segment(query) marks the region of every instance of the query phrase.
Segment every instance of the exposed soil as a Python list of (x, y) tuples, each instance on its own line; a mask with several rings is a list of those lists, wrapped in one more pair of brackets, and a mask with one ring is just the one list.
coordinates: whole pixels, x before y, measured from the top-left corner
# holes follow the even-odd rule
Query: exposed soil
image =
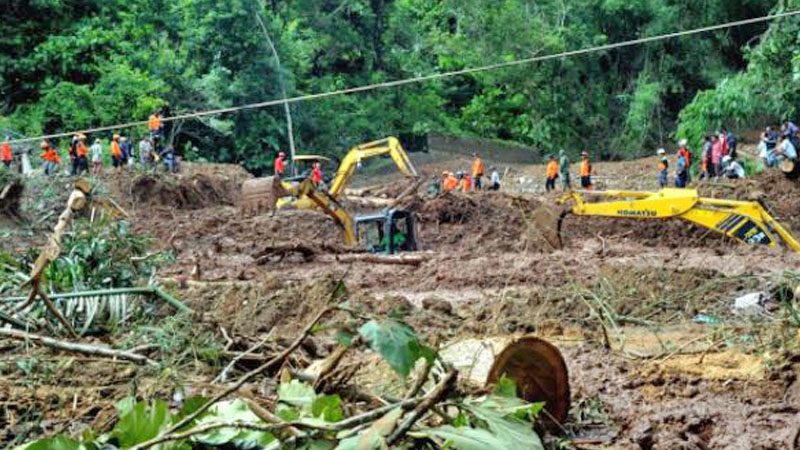
[[(537, 213), (544, 205), (556, 211), (553, 197), (513, 193), (448, 194), (432, 199), (415, 196), (403, 202), (419, 216), (420, 239), (426, 261), (418, 265), (389, 265), (364, 262), (333, 263), (315, 256), (351, 253), (341, 243), (341, 233), (327, 216), (315, 211), (281, 210), (276, 213), (244, 218), (236, 204), (239, 185), (248, 176), (236, 166), (192, 167), (182, 176), (113, 174), (108, 176), (115, 198), (132, 211), (134, 230), (156, 237), (157, 249), (172, 251), (176, 261), (158, 274), (176, 295), (198, 312), (198, 326), (253, 342), (268, 333), (287, 340), (329, 301), (337, 280), (345, 281), (353, 308), (368, 314), (404, 313), (407, 321), (425, 337), (444, 343), (534, 333), (552, 340), (562, 351), (570, 369), (573, 409), (565, 428), (574, 448), (711, 449), (787, 448), (798, 426), (799, 369), (788, 355), (798, 350), (797, 331), (777, 309), (772, 318), (742, 318), (731, 310), (733, 300), (744, 293), (773, 289), (776, 273), (800, 267), (800, 256), (786, 251), (742, 246), (680, 221), (649, 222), (569, 217), (564, 222), (565, 245), (559, 249), (546, 239)], [(6, 370), (0, 378), (0, 396), (9, 399), (5, 406), (29, 395), (55, 427), (65, 426), (65, 404), (88, 424), (106, 420), (113, 403), (136, 378), (134, 374), (107, 374), (97, 391), (109, 399), (88, 396), (71, 382), (50, 382), (44, 392), (25, 390), (15, 370)], [(745, 199), (758, 195), (786, 225), (800, 229), (800, 185), (784, 180), (780, 174), (770, 173), (726, 187), (704, 185), (702, 194)], [(650, 159), (641, 161), (599, 165), (609, 188), (630, 188), (629, 183), (649, 183)], [(305, 346), (309, 358), (327, 354), (333, 343), (324, 333)], [(203, 386), (215, 375), (203, 366), (186, 384)], [(719, 319), (720, 326), (692, 324), (698, 314)], [(16, 423), (24, 421), (23, 412), (13, 410)], [(76, 407), (69, 405), (73, 394), (80, 396)], [(366, 369), (378, 370), (361, 360), (354, 360)], [(182, 290), (177, 280), (190, 278)], [(437, 169), (437, 162), (420, 170)]]

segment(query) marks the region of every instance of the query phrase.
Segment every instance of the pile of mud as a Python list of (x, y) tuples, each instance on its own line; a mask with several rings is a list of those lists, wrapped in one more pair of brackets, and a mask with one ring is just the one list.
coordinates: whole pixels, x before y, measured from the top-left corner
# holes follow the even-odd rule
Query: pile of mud
[(252, 176), (239, 166), (227, 164), (185, 164), (178, 175), (161, 172), (131, 172), (125, 171), (109, 173), (106, 177), (109, 184), (116, 192), (116, 197), (135, 208), (166, 206), (179, 209), (200, 209), (220, 205), (232, 205), (237, 204), (242, 182)]
[(411, 207), (420, 214), (422, 227), (421, 239), (426, 249), (449, 250), (461, 253), (475, 250), (506, 252), (533, 251), (549, 251), (554, 248), (543, 239), (536, 223), (531, 219), (534, 213), (542, 204), (536, 200), (512, 196), (500, 193), (488, 192), (470, 194), (448, 193), (431, 200), (423, 202), (419, 201)]

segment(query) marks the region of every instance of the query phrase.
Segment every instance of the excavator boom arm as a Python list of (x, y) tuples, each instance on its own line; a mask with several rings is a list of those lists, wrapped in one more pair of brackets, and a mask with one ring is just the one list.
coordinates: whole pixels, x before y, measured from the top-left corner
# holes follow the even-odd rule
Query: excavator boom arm
[[(580, 192), (571, 192), (561, 199), (560, 203), (573, 202), (574, 206), (566, 212), (576, 215), (634, 219), (660, 219), (677, 218), (688, 221), (746, 243), (767, 245), (771, 247), (776, 247), (781, 244), (800, 254), (800, 244), (790, 231), (771, 216), (760, 203), (742, 201), (701, 198), (695, 190), (685, 189), (665, 189), (656, 193), (617, 191), (593, 192), (592, 195), (604, 197), (610, 201), (586, 202)], [(559, 235), (561, 225), (559, 219)]]
[(397, 138), (391, 137), (359, 145), (351, 149), (342, 161), (331, 183), (328, 193), (336, 199), (342, 193), (348, 184), (360, 162), (366, 159), (379, 156), (389, 155), (392, 159), (401, 173), (408, 177), (418, 177), (417, 173), (407, 154)]

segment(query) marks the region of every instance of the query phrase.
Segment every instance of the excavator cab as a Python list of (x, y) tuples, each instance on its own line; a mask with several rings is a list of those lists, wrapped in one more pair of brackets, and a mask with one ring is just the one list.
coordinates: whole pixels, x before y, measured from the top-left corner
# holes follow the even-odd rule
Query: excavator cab
[(401, 252), (417, 251), (416, 228), (416, 219), (413, 213), (406, 210), (393, 209), (374, 214), (358, 216), (355, 220), (356, 236), (360, 247), (372, 253), (393, 254)]
[(306, 178), (310, 177), (313, 163), (318, 162), (321, 164), (323, 172), (323, 180), (329, 185), (337, 170), (338, 161), (321, 155), (296, 155), (292, 161), (294, 168), (294, 175), (282, 178), (286, 181), (293, 182), (300, 182)]

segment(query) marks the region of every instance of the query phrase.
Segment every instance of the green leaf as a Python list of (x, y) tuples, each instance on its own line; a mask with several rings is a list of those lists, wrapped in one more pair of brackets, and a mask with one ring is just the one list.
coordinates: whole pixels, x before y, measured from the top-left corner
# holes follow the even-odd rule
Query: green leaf
[[(208, 402), (207, 398), (200, 396), (195, 396), (189, 398), (185, 400), (181, 408), (177, 414), (174, 418), (174, 423), (193, 413), (199, 409)], [(196, 423), (197, 419), (194, 420), (193, 423)]]
[(352, 343), (353, 338), (354, 340), (354, 335), (348, 331), (344, 330), (338, 330), (336, 334), (336, 339), (339, 344), (349, 347)]
[(316, 394), (312, 386), (297, 380), (291, 380), (290, 382), (279, 385), (278, 390), (278, 401), (294, 406), (300, 407), (306, 410), (309, 410), (316, 397)]
[(445, 447), (461, 450), (485, 450), (489, 449), (496, 450), (531, 450), (542, 447), (528, 446), (516, 447), (514, 442), (485, 429), (467, 428), (457, 428), (447, 425), (439, 427), (423, 430), (419, 432), (409, 433), (410, 436), (421, 438), (424, 437), (435, 437), (446, 441)]
[[(171, 415), (169, 413), (167, 404), (157, 399), (151, 406), (144, 402), (138, 402), (125, 414), (120, 416), (119, 421), (111, 433), (111, 437), (117, 440), (121, 447), (129, 447), (156, 437), (162, 429), (166, 428), (172, 421)], [(127, 403), (123, 406), (127, 407)]]
[[(239, 448), (247, 449), (263, 447), (276, 439), (271, 433), (258, 431), (230, 428), (217, 429), (205, 434), (194, 436), (192, 441), (212, 446), (220, 446), (231, 444)], [(231, 422), (235, 421), (264, 424), (249, 408), (245, 402), (235, 398), (235, 400), (217, 403), (210, 407), (207, 413), (197, 422), (197, 426), (222, 421)]]
[(38, 440), (17, 448), (17, 450), (78, 450), (82, 447), (79, 442), (64, 436), (56, 436), (56, 437)]
[(517, 384), (513, 379), (509, 378), (504, 374), (498, 381), (493, 388), (492, 393), (497, 396), (511, 398), (517, 398)]
[(343, 439), (336, 448), (336, 450), (365, 450), (388, 449), (385, 439), (394, 429), (403, 412), (402, 408), (395, 408), (387, 413), (368, 428), (359, 434), (349, 438)]
[(378, 352), (393, 369), (404, 378), (408, 376), (416, 361), (420, 358), (432, 359), (435, 355), (432, 349), (420, 344), (413, 330), (407, 324), (391, 319), (380, 321), (373, 320), (363, 325), (359, 330), (360, 334), (374, 351)]
[(533, 430), (530, 424), (522, 421), (513, 416), (506, 415), (505, 412), (499, 412), (489, 407), (483, 406), (475, 406), (465, 405), (464, 408), (468, 410), (472, 415), (486, 423), (490, 431), (494, 434), (510, 444), (510, 448), (518, 450), (526, 449), (535, 450), (543, 450), (543, 446), (538, 436)]
[(341, 404), (341, 398), (337, 395), (323, 395), (317, 397), (313, 402), (311, 406), (312, 415), (317, 418), (321, 418), (327, 422), (337, 422), (343, 419), (344, 415)]

